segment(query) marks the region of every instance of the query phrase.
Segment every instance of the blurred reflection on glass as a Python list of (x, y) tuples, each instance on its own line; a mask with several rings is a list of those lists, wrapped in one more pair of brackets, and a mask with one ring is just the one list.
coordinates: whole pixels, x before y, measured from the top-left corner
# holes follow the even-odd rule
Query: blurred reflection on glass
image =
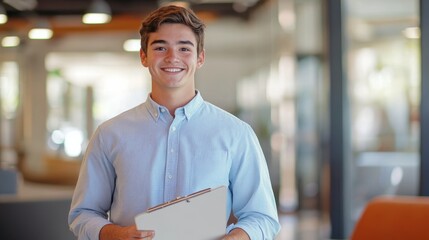
[(418, 156), (419, 137), (420, 71), (419, 55), (418, 0), (346, 0), (347, 40), (347, 63), (350, 99), (352, 150), (352, 186), (351, 195), (352, 217), (355, 221), (360, 215), (362, 209), (370, 199), (378, 195), (388, 194), (393, 195), (417, 195), (419, 161)]

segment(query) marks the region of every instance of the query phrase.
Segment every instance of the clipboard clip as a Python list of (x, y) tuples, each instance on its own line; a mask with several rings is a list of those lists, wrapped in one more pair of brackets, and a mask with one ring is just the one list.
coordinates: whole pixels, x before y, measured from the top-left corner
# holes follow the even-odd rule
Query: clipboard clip
[(188, 202), (190, 202), (190, 199), (197, 196), (204, 194), (211, 191), (211, 188), (207, 188), (190, 194), (185, 196), (179, 197), (173, 200), (157, 205), (148, 209), (147, 212), (149, 213), (160, 209), (173, 204), (186, 200)]

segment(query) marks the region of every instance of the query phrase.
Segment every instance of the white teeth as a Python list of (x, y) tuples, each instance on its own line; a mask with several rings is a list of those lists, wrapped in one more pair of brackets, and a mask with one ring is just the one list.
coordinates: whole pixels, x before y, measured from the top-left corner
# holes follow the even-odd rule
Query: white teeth
[(178, 72), (183, 71), (179, 68), (164, 68), (164, 71), (171, 72)]

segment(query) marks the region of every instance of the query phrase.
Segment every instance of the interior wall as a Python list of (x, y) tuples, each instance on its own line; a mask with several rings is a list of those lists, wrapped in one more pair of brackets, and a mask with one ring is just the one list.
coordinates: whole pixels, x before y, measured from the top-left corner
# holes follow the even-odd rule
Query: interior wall
[(252, 13), (249, 19), (225, 18), (207, 24), (205, 48), (206, 50), (206, 63), (200, 70), (197, 75), (197, 88), (201, 90), (205, 99), (233, 113), (237, 111), (237, 83), (241, 80), (255, 73), (259, 70), (268, 68), (273, 62), (277, 62), (280, 54), (283, 43), (279, 41), (281, 32), (277, 20), (277, 9), (276, 0), (265, 4)]
[[(250, 15), (248, 19), (225, 18), (208, 22), (206, 30), (206, 63), (197, 74), (197, 87), (202, 93), (206, 100), (232, 113), (237, 113), (238, 109), (237, 102), (237, 82), (257, 72), (261, 69), (269, 69), (271, 63), (278, 61), (283, 47), (287, 43), (279, 41), (279, 26), (277, 16), (277, 1), (266, 3)], [(21, 93), (23, 113), (22, 117), (24, 130), (22, 145), (26, 155), (26, 164), (30, 170), (43, 170), (43, 160), (46, 147), (46, 116), (47, 112), (45, 56), (51, 52), (108, 52), (128, 54), (140, 64), (139, 52), (124, 53), (121, 46), (126, 39), (139, 37), (138, 29), (133, 32), (97, 33), (76, 34), (63, 36), (47, 41), (26, 41), (17, 49), (9, 51), (19, 52), (19, 60), (22, 83)]]

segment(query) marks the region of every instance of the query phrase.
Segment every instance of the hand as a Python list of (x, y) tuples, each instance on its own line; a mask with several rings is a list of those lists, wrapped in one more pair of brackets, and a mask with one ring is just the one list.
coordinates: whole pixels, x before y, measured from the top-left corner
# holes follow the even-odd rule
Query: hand
[(239, 228), (235, 228), (237, 229), (233, 229), (229, 234), (224, 236), (225, 237), (221, 239), (223, 240), (250, 240), (250, 238), (244, 230)]
[(155, 237), (155, 232), (150, 230), (146, 230), (142, 231), (138, 230), (137, 229), (135, 225), (129, 226), (124, 227), (112, 224), (108, 224), (103, 227), (100, 231), (99, 238), (99, 240), (133, 240), (138, 239), (151, 240)]

